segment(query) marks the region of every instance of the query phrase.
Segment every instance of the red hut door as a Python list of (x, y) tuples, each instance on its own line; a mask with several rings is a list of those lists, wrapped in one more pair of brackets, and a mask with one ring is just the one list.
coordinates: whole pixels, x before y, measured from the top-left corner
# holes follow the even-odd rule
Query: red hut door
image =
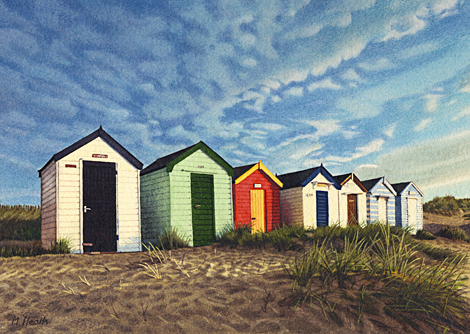
[(83, 161), (83, 243), (85, 252), (113, 252), (117, 251), (117, 233), (116, 218), (116, 169), (114, 163), (101, 162)]
[(348, 225), (356, 225), (358, 224), (357, 209), (357, 195), (353, 194), (348, 194), (347, 198), (348, 200)]
[(266, 233), (265, 218), (265, 201), (264, 190), (260, 189), (250, 189), (251, 204), (252, 232), (261, 231)]

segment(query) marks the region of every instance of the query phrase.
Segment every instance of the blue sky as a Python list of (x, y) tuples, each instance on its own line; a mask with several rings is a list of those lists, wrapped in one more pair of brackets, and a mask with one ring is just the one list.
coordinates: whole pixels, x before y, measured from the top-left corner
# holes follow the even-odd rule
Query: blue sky
[(0, 0), (0, 204), (40, 204), (40, 182), (37, 171), (56, 153), (102, 126), (114, 138), (146, 165), (163, 156), (202, 140), (234, 167), (262, 160), (271, 171), (279, 174), (313, 167), (323, 163), (332, 174), (354, 172), (362, 179), (384, 176), (391, 182), (414, 181), (425, 194), (425, 200), (449, 194), (470, 198), (470, 3), (457, 0), (399, 1), (347, 0), (190, 1), (50, 0), (30, 1)]

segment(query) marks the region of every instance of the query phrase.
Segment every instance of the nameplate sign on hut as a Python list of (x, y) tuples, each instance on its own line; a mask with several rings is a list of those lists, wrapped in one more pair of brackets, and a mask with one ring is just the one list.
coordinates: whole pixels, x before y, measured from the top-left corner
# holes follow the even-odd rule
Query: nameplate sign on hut
[(68, 168), (76, 168), (76, 165), (72, 164), (66, 164), (65, 167)]
[(92, 157), (95, 158), (108, 158), (108, 155), (106, 154), (92, 154)]

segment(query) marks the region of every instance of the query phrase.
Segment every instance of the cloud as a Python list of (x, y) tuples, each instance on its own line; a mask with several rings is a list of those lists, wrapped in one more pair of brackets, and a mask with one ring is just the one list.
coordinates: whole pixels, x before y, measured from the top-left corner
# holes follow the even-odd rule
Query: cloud
[(403, 59), (407, 59), (419, 56), (438, 50), (441, 46), (438, 42), (428, 42), (405, 49), (398, 53), (397, 56)]
[(375, 61), (367, 61), (359, 63), (357, 66), (366, 71), (379, 71), (388, 70), (392, 69), (396, 67), (396, 65), (392, 63), (389, 59), (385, 58), (382, 58)]
[(432, 120), (431, 118), (426, 118), (428, 119), (424, 119), (413, 129), (416, 131), (422, 131), (427, 127), (428, 127)]
[(303, 87), (292, 87), (284, 92), (283, 95), (285, 97), (291, 96), (300, 97), (303, 95), (304, 89)]
[(361, 78), (354, 69), (351, 68), (347, 70), (347, 71), (343, 73), (341, 77), (345, 80), (353, 81), (357, 81), (361, 80)]
[(178, 138), (183, 138), (188, 140), (192, 142), (192, 143), (196, 143), (201, 140), (200, 139), (199, 135), (197, 133), (189, 131), (185, 129), (184, 129), (182, 125), (178, 125), (178, 126), (170, 128), (167, 132), (170, 136)]
[(452, 119), (452, 121), (455, 121), (461, 118), (466, 116), (470, 116), (470, 105), (467, 106), (461, 109), (461, 111), (455, 115)]
[(375, 139), (368, 144), (364, 146), (356, 148), (354, 153), (353, 153), (348, 156), (328, 156), (324, 158), (324, 162), (332, 162), (345, 163), (353, 161), (373, 153), (380, 151), (382, 147), (385, 142), (383, 139)]
[(257, 128), (258, 128), (270, 131), (276, 131), (281, 130), (287, 128), (283, 125), (282, 125), (275, 123), (253, 123), (249, 125), (254, 129)]
[(331, 78), (328, 78), (321, 81), (314, 82), (307, 87), (308, 92), (312, 92), (317, 89), (323, 89), (338, 90), (342, 88), (341, 86), (332, 82)]
[(426, 101), (427, 99), (426, 106), (426, 110), (430, 112), (432, 112), (436, 111), (439, 105), (439, 101), (442, 97), (442, 95), (433, 94), (429, 94), (425, 96)]
[(381, 41), (387, 41), (391, 39), (400, 39), (405, 36), (409, 35), (413, 35), (424, 29), (427, 26), (426, 21), (419, 19), (415, 14), (411, 14), (411, 15), (391, 20), (386, 36)]
[(316, 128), (317, 130), (316, 134), (318, 137), (325, 136), (329, 135), (338, 131), (343, 127), (339, 124), (340, 120), (330, 119), (328, 120), (310, 121), (306, 121), (306, 123)]
[(397, 124), (398, 123), (394, 123), (387, 126), (389, 127), (382, 132), (387, 136), (387, 137), (392, 138), (396, 128)]

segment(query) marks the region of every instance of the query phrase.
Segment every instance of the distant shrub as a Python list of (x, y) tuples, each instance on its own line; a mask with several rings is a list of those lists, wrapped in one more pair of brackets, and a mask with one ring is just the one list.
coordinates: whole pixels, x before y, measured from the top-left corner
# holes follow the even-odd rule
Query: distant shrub
[(447, 215), (449, 216), (458, 214), (462, 211), (467, 212), (465, 211), (470, 211), (470, 199), (457, 199), (453, 196), (448, 195), (443, 197), (435, 197), (434, 199), (423, 204), (423, 211), (429, 213), (439, 214), (443, 215)]
[(433, 240), (437, 238), (430, 232), (426, 230), (418, 230), (416, 234), (416, 239), (423, 240)]
[(19, 240), (23, 241), (34, 240), (41, 240), (41, 220), (40, 216), (41, 210), (39, 206), (17, 205), (0, 205), (0, 240)]
[(437, 236), (443, 237), (448, 239), (457, 240), (462, 240), (470, 243), (470, 239), (464, 230), (463, 230), (458, 227), (450, 226), (446, 226), (436, 233)]

